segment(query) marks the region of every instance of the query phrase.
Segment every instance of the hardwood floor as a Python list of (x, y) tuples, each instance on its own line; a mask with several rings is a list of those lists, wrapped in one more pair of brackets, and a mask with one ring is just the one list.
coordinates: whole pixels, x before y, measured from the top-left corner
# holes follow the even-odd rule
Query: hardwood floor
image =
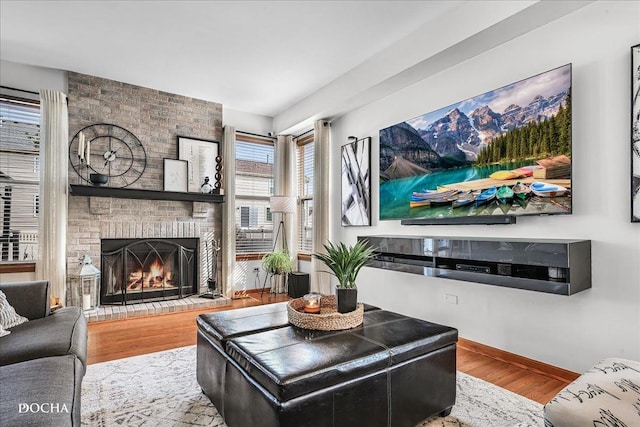
[(196, 326), (195, 319), (199, 314), (233, 309), (285, 301), (289, 299), (285, 294), (275, 294), (265, 293), (260, 300), (260, 293), (249, 293), (250, 297), (231, 301), (233, 305), (217, 308), (209, 308), (202, 310), (196, 310), (119, 320), (91, 322), (88, 327), (88, 364), (96, 363), (191, 345), (196, 344)]
[(540, 403), (545, 404), (572, 381), (565, 381), (502, 361), (486, 355), (469, 350), (458, 345), (457, 354), (457, 369), (467, 374), (484, 380)]
[[(250, 298), (234, 300), (232, 306), (212, 309), (190, 311), (129, 319), (89, 323), (88, 331), (88, 363), (91, 364), (196, 344), (196, 316), (202, 313), (226, 310), (285, 301), (289, 298), (285, 295), (264, 294), (261, 302), (259, 294), (251, 294)], [(540, 403), (545, 404), (559, 391), (579, 375), (467, 340), (461, 339), (458, 344), (457, 359), (457, 370), (489, 382)]]

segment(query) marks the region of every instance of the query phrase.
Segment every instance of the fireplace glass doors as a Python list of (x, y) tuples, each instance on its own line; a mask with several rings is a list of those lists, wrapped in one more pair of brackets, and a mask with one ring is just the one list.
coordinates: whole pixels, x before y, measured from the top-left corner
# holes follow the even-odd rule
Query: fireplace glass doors
[(198, 249), (199, 239), (178, 238), (180, 239), (104, 239), (100, 242), (102, 247), (101, 264), (102, 277), (101, 296), (101, 303), (124, 305), (133, 303), (148, 302), (183, 298), (198, 293)]

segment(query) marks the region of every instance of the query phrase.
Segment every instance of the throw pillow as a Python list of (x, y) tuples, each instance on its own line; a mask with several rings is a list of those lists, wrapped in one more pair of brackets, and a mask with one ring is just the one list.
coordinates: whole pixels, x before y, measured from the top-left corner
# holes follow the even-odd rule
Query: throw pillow
[(10, 331), (6, 330), (2, 327), (2, 324), (0, 324), (0, 337), (6, 336), (6, 335), (10, 334)]
[(9, 303), (4, 292), (0, 291), (0, 323), (4, 329), (8, 329), (26, 322), (28, 321), (28, 319), (18, 314), (15, 310)]

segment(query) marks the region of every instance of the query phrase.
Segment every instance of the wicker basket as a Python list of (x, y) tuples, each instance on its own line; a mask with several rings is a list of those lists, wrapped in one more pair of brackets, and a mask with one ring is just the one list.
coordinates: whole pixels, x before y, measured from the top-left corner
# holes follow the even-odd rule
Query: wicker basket
[(289, 301), (287, 308), (289, 322), (295, 326), (305, 329), (329, 331), (349, 329), (359, 326), (363, 321), (364, 306), (360, 303), (357, 304), (356, 310), (348, 313), (338, 313), (336, 309), (336, 296), (322, 296), (320, 303), (321, 310), (319, 314), (304, 313), (304, 298), (299, 298)]

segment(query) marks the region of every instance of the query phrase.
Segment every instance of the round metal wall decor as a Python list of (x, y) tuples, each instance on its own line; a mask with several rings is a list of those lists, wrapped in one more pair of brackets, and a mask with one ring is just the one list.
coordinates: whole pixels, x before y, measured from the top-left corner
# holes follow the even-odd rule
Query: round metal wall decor
[(120, 188), (128, 187), (137, 181), (142, 175), (146, 167), (146, 152), (141, 142), (133, 133), (122, 127), (111, 124), (100, 123), (87, 126), (78, 131), (71, 140), (69, 146), (69, 159), (74, 170), (83, 182), (93, 185)]

